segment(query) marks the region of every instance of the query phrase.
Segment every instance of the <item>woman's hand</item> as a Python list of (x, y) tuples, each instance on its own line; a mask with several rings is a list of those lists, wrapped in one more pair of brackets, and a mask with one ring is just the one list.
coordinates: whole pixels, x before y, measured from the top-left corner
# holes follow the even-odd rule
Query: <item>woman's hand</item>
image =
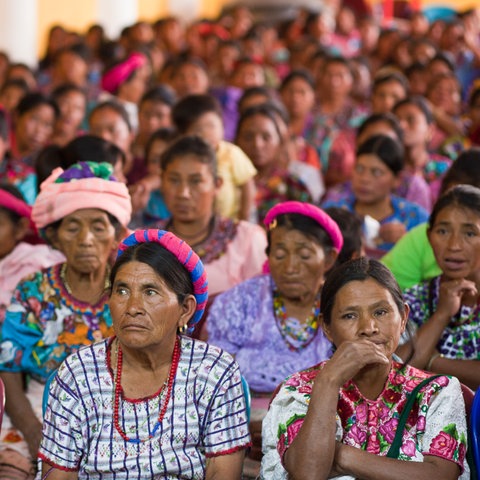
[(441, 281), (439, 293), (439, 297), (436, 314), (440, 314), (442, 318), (445, 318), (445, 327), (449, 322), (451, 317), (458, 313), (462, 305), (467, 305), (472, 306), (476, 304), (478, 292), (475, 283), (469, 280), (463, 279), (457, 279), (455, 280), (451, 280)]
[(326, 376), (335, 379), (335, 383), (339, 388), (346, 382), (354, 377), (367, 365), (380, 364), (388, 365), (390, 361), (384, 352), (382, 347), (365, 338), (357, 341), (346, 341), (341, 344), (330, 359), (325, 365), (321, 372), (321, 376)]
[(396, 221), (392, 222), (386, 223), (380, 226), (379, 236), (383, 242), (388, 243), (396, 243), (406, 232), (406, 227), (403, 223)]

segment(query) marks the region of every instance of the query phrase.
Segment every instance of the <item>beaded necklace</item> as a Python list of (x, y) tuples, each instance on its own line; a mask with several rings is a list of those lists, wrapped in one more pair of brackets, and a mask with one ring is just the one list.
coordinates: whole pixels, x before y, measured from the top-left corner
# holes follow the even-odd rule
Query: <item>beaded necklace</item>
[(295, 328), (288, 320), (284, 303), (282, 297), (276, 289), (273, 292), (273, 304), (275, 320), (278, 328), (290, 351), (300, 351), (307, 347), (314, 339), (318, 330), (318, 319), (320, 312), (320, 295), (316, 296), (311, 313), (304, 323)]
[[(148, 437), (142, 438), (138, 437), (134, 438), (128, 437), (126, 433), (121, 428), (119, 420), (119, 413), (120, 399), (122, 394), (121, 379), (123, 363), (123, 352), (117, 341), (117, 359), (116, 374), (114, 378), (114, 425), (117, 431), (126, 442), (137, 444), (143, 443), (153, 438), (160, 426), (167, 409), (172, 390), (175, 377), (180, 358), (180, 340), (178, 337), (174, 347), (172, 361), (167, 381), (162, 386), (159, 393), (159, 413), (157, 421), (151, 433)], [(162, 405), (162, 396), (166, 386), (166, 394), (163, 399)]]

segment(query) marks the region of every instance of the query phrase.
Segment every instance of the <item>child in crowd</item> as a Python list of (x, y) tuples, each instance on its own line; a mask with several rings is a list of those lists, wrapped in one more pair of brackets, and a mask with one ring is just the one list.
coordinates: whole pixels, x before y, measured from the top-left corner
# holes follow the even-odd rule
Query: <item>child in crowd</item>
[(428, 212), (416, 204), (403, 199), (393, 194), (400, 173), (404, 167), (404, 152), (401, 144), (390, 137), (383, 135), (375, 135), (359, 146), (356, 153), (356, 161), (352, 176), (352, 195), (337, 202), (325, 202), (324, 208), (336, 206), (346, 208), (362, 216), (364, 221), (364, 228), (367, 244), (367, 254), (372, 257), (379, 257), (387, 251), (409, 230), (417, 225), (426, 221), (428, 217)]
[(423, 177), (430, 186), (433, 205), (438, 195), (441, 180), (451, 164), (451, 160), (436, 153), (430, 153), (427, 149), (428, 143), (432, 135), (433, 123), (434, 121), (432, 113), (423, 97), (415, 96), (405, 98), (396, 104), (393, 109), (393, 113), (397, 116), (403, 131), (403, 142), (405, 149), (405, 158), (406, 170), (410, 171), (413, 175), (419, 175)]
[(379, 71), (375, 77), (373, 83), (371, 99), (372, 113), (386, 113), (391, 112), (395, 104), (407, 96), (408, 92), (408, 81), (402, 73), (395, 71)]
[(209, 143), (216, 150), (218, 174), (222, 179), (223, 183), (217, 196), (217, 211), (222, 217), (242, 219), (246, 220), (251, 218), (253, 213), (255, 189), (253, 179), (257, 172), (251, 161), (239, 147), (223, 140), (224, 133), (221, 108), (215, 98), (209, 95), (191, 95), (185, 97), (174, 106), (172, 113), (173, 121), (180, 134), (197, 135)]
[(73, 84), (65, 84), (56, 88), (51, 95), (52, 99), (58, 106), (60, 113), (55, 125), (54, 133), (52, 137), (51, 142), (61, 146), (65, 145), (81, 133), (82, 124), (85, 118), (87, 103), (87, 98), (83, 89)]
[(143, 96), (139, 103), (138, 110), (138, 130), (137, 135), (132, 146), (133, 157), (146, 159), (146, 146), (152, 134), (160, 128), (168, 128), (172, 127), (171, 110), (176, 100), (174, 92), (169, 86), (160, 84), (147, 91)]
[[(19, 190), (15, 186), (1, 182), (0, 187), (0, 329), (5, 316), (6, 307), (9, 305), (11, 296), (18, 282), (27, 275), (41, 269), (64, 261), (64, 256), (58, 250), (52, 249), (46, 245), (38, 244), (38, 238), (31, 220), (31, 208), (24, 200)], [(36, 244), (26, 243), (33, 240)]]

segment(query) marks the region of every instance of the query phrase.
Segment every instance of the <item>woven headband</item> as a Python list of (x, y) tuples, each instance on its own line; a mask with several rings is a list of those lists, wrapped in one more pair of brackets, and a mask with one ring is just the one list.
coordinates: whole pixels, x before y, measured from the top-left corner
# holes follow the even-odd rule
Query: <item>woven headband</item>
[(309, 217), (315, 221), (326, 231), (330, 238), (335, 249), (339, 252), (341, 251), (343, 244), (343, 237), (340, 229), (337, 224), (328, 214), (318, 207), (309, 203), (294, 201), (287, 201), (278, 204), (271, 208), (267, 213), (264, 219), (264, 223), (268, 230), (271, 230), (277, 226), (276, 218), (280, 215), (285, 214), (297, 214)]
[(159, 244), (174, 255), (182, 265), (186, 268), (190, 275), (193, 286), (193, 293), (197, 302), (196, 312), (188, 323), (189, 331), (193, 331), (194, 326), (199, 322), (204, 312), (207, 303), (208, 295), (208, 285), (207, 276), (203, 264), (198, 256), (186, 242), (180, 239), (170, 232), (162, 230), (151, 229), (145, 230), (138, 230), (133, 233), (123, 240), (119, 247), (117, 255), (117, 259), (130, 247), (143, 243), (153, 242)]

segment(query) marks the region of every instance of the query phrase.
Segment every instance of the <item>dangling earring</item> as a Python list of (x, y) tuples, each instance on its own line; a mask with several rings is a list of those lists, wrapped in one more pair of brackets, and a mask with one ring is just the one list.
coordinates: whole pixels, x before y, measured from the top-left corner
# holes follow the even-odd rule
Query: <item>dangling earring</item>
[(178, 328), (178, 333), (183, 334), (185, 334), (187, 332), (187, 328), (188, 328), (186, 324), (184, 325), (183, 326)]

